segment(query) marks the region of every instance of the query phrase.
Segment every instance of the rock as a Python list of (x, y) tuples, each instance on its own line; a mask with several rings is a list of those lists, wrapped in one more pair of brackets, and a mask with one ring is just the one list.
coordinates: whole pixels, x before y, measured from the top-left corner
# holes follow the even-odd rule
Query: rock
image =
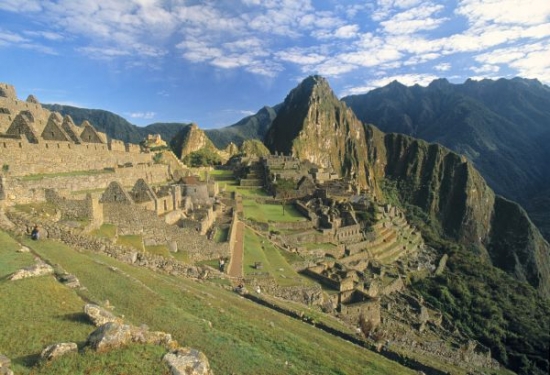
[(169, 251), (173, 253), (177, 253), (178, 251), (178, 246), (176, 241), (170, 241), (168, 244)]
[(112, 322), (120, 324), (124, 323), (122, 318), (117, 317), (109, 311), (97, 305), (93, 304), (86, 304), (84, 308), (85, 313), (93, 323), (97, 327), (102, 326), (107, 323)]
[(4, 355), (0, 354), (0, 375), (14, 375), (13, 371), (9, 368), (11, 364), (11, 360), (9, 358)]
[(6, 356), (2, 354), (0, 354), (0, 367), (9, 367), (11, 364), (11, 360)]
[(86, 345), (97, 351), (105, 351), (128, 345), (131, 341), (132, 334), (131, 333), (131, 326), (113, 322), (109, 322), (103, 325), (102, 325), (90, 334), (87, 339)]
[(40, 355), (41, 360), (45, 361), (49, 361), (56, 358), (72, 352), (77, 352), (78, 350), (77, 344), (71, 342), (69, 343), (59, 343), (50, 345), (43, 350)]
[(114, 322), (108, 322), (98, 328), (90, 334), (87, 340), (86, 345), (100, 352), (122, 347), (132, 343), (151, 344), (163, 346), (171, 350), (178, 346), (177, 341), (173, 340), (170, 334), (158, 331), (150, 332), (146, 326), (142, 327), (138, 327)]
[(57, 276), (58, 281), (70, 288), (74, 288), (73, 289), (82, 287), (81, 286), (79, 280), (74, 275), (70, 274), (63, 274)]
[(30, 249), (29, 248), (25, 246), (21, 246), (21, 248), (16, 252), (23, 253), (29, 253), (30, 251)]
[(213, 375), (212, 371), (211, 371), (207, 357), (201, 352), (195, 349), (189, 348), (178, 348), (178, 349), (167, 354), (162, 358), (168, 365), (171, 371), (172, 375)]
[(13, 281), (22, 279), (26, 278), (35, 277), (53, 274), (55, 270), (51, 266), (43, 262), (39, 262), (34, 265), (17, 271), (10, 276), (9, 280)]

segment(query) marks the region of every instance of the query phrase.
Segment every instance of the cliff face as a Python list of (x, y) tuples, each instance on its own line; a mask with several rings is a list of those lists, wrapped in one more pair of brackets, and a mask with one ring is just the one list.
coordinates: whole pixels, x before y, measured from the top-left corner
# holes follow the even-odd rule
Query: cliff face
[(544, 297), (550, 297), (550, 247), (522, 208), (518, 205), (494, 194), (482, 177), (467, 159), (437, 144), (432, 144), (400, 134), (385, 134), (374, 127), (366, 126), (366, 132), (371, 151), (369, 157), (379, 178), (385, 178), (395, 181), (401, 197), (408, 202), (421, 208), (432, 218), (436, 219), (447, 236), (488, 256), (494, 265), (513, 275), (519, 280), (527, 282), (537, 289)]
[(272, 153), (281, 153), (308, 160), (324, 168), (331, 168), (341, 176), (355, 178), (362, 187), (374, 187), (375, 183), (372, 179), (372, 174), (367, 163), (367, 151), (364, 128), (359, 120), (355, 116), (334, 94), (324, 78), (317, 76), (311, 76), (290, 92), (279, 110), (277, 115), (266, 135), (265, 144)]
[(363, 122), (373, 124), (383, 131), (402, 133), (431, 142), (436, 142), (469, 158), (495, 192), (522, 205), (528, 212), (530, 217), (550, 242), (550, 216), (548, 212), (550, 197), (550, 175), (547, 164), (550, 156), (550, 87), (535, 80), (519, 78), (475, 81), (468, 80), (462, 84), (453, 84), (444, 79), (435, 80), (428, 87), (414, 86), (408, 87), (396, 82), (362, 95), (346, 97), (342, 99)]

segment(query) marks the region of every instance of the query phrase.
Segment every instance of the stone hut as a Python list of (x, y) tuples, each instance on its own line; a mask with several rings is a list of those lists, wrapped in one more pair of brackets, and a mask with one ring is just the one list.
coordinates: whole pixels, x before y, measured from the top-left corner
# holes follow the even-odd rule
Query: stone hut
[(134, 202), (130, 195), (124, 189), (120, 183), (116, 181), (112, 181), (102, 195), (99, 202), (102, 203), (122, 203), (130, 205), (135, 203)]
[(81, 144), (82, 140), (79, 134), (80, 132), (76, 125), (74, 123), (72, 119), (69, 115), (66, 115), (63, 119), (62, 124), (61, 126), (63, 130), (70, 138), (75, 144)]
[(105, 141), (98, 131), (86, 120), (84, 120), (81, 126), (83, 129), (80, 135), (81, 140), (86, 143), (100, 143), (102, 144), (106, 143), (106, 139)]
[(30, 103), (39, 104), (40, 104), (40, 103), (37, 98), (33, 95), (32, 94), (27, 97), (26, 102)]
[(44, 140), (60, 141), (64, 142), (72, 140), (67, 133), (63, 129), (56, 113), (52, 113), (49, 117), (48, 121), (41, 135)]
[(23, 113), (19, 113), (15, 118), (9, 128), (7, 129), (6, 134), (9, 135), (19, 136), (20, 137), (25, 136), (29, 143), (39, 143), (39, 138), (36, 131), (32, 125), (32, 122), (29, 122), (25, 115)]
[(137, 180), (130, 193), (131, 197), (132, 197), (134, 202), (139, 205), (149, 210), (155, 210), (155, 204), (157, 197), (155, 193), (151, 188), (145, 181), (145, 180), (141, 178)]

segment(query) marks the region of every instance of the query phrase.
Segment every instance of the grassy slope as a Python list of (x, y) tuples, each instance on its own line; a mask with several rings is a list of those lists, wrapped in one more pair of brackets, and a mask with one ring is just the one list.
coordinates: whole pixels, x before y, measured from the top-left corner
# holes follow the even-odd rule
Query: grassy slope
[[(35, 356), (47, 343), (69, 340), (82, 342), (93, 327), (82, 318), (83, 298), (98, 303), (108, 300), (117, 309), (113, 311), (135, 325), (146, 324), (152, 329), (169, 332), (182, 344), (194, 347), (206, 353), (216, 374), (391, 374), (412, 372), (375, 354), (329, 335), (301, 322), (296, 321), (250, 302), (223, 288), (212, 283), (181, 279), (120, 263), (103, 255), (75, 251), (62, 244), (48, 240), (37, 242), (22, 240), (50, 263), (59, 265), (67, 271), (76, 275), (87, 289), (77, 293), (58, 284), (50, 277), (29, 280), (13, 283), (6, 280), (6, 275), (22, 265), (32, 263), (32, 255), (14, 253), (17, 246), (14, 242), (0, 249), (1, 267), (0, 284), (2, 299), (11, 301), (0, 305), (0, 322), (3, 327), (9, 327), (10, 331), (2, 330), (0, 337), (0, 352), (11, 358), (18, 373), (28, 373)], [(94, 373), (144, 373), (142, 368), (132, 370), (132, 358), (141, 350), (147, 353), (144, 358), (160, 358), (154, 347), (143, 349), (127, 349), (121, 356), (121, 362), (128, 363), (127, 368), (110, 371), (90, 360), (89, 366), (98, 366), (103, 369)], [(64, 360), (74, 373), (83, 373), (78, 368), (87, 357), (75, 356)], [(38, 374), (59, 373), (62, 366), (55, 363), (41, 368)], [(21, 332), (34, 335), (33, 340), (21, 340), (19, 349), (13, 346), (13, 337), (21, 337)], [(27, 316), (12, 312), (18, 302)], [(117, 362), (108, 359), (103, 366), (116, 366)], [(63, 298), (54, 296), (53, 292), (63, 294)], [(11, 242), (2, 234), (2, 241)], [(27, 310), (34, 304), (37, 310)], [(30, 322), (36, 322), (28, 329)], [(55, 310), (47, 315), (50, 308)]]

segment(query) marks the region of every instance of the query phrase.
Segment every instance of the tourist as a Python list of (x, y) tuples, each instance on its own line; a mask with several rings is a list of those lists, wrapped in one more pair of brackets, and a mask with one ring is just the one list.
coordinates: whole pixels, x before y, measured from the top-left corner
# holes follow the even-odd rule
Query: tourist
[(34, 240), (39, 240), (40, 234), (38, 225), (35, 225), (32, 230), (31, 235), (31, 239)]
[(225, 259), (222, 257), (220, 257), (219, 260), (219, 270), (220, 272), (224, 272), (225, 263)]

